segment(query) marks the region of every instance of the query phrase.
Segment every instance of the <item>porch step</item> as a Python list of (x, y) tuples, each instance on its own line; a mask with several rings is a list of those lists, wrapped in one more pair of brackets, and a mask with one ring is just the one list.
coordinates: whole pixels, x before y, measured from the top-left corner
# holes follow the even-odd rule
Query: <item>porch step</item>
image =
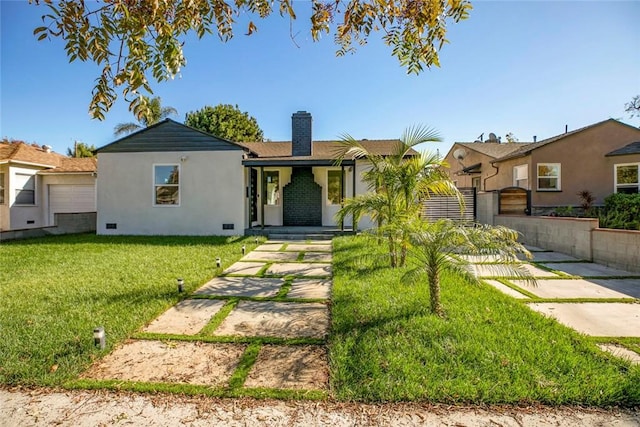
[(272, 233), (267, 235), (269, 240), (330, 240), (336, 235), (334, 234), (297, 234), (283, 233), (285, 234), (279, 233)]

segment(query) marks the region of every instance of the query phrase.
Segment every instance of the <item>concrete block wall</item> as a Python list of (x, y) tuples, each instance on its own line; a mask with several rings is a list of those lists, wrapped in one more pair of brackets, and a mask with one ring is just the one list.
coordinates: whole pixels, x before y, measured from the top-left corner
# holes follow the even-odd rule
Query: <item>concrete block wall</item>
[(28, 229), (12, 230), (0, 232), (0, 241), (13, 240), (42, 237), (50, 235), (75, 234), (80, 233), (96, 232), (96, 212), (89, 212), (87, 213), (59, 213), (55, 214), (55, 226), (43, 227)]
[(593, 231), (593, 261), (632, 272), (640, 272), (640, 231), (605, 229), (597, 229)]
[(516, 230), (522, 234), (522, 241), (527, 244), (567, 254), (580, 259), (593, 260), (591, 232), (598, 227), (598, 219), (549, 217), (541, 217), (497, 215), (493, 218), (495, 225), (502, 225)]
[(476, 219), (478, 223), (485, 224), (494, 225), (494, 216), (498, 211), (499, 196), (497, 192), (478, 192), (476, 196)]

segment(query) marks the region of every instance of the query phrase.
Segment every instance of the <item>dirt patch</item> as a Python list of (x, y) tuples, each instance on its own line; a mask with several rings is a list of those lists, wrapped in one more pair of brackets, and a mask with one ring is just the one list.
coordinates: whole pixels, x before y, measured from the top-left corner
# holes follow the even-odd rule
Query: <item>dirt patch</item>
[(250, 372), (244, 385), (245, 387), (258, 388), (297, 389), (307, 390), (318, 389), (323, 390), (328, 388), (329, 373), (327, 352), (325, 348), (320, 346), (277, 346), (267, 345), (262, 347), (255, 364)]
[(183, 383), (203, 385), (221, 386), (226, 385), (246, 347), (242, 345), (228, 344), (209, 344), (198, 342), (176, 342), (165, 343), (158, 341), (141, 340), (130, 341), (114, 351), (88, 370), (82, 377), (97, 379), (111, 379), (148, 382)]
[(301, 303), (240, 301), (236, 307), (216, 330), (213, 335), (220, 336), (238, 336), (296, 338), (300, 337), (311, 338), (324, 338), (327, 334), (329, 323), (328, 307), (324, 304), (318, 303)]
[(557, 408), (540, 406), (532, 407), (464, 407), (448, 405), (410, 404), (360, 404), (306, 401), (286, 401), (239, 399), (220, 399), (160, 394), (140, 394), (100, 391), (55, 391), (44, 389), (11, 391), (0, 389), (0, 421), (8, 427), (54, 425), (73, 427), (81, 425), (138, 425), (241, 426), (245, 427), (264, 426), (328, 426), (332, 427), (371, 426), (503, 426), (507, 427), (528, 426), (599, 427), (603, 426), (636, 427), (640, 425), (640, 412), (632, 410), (607, 410), (563, 407)]

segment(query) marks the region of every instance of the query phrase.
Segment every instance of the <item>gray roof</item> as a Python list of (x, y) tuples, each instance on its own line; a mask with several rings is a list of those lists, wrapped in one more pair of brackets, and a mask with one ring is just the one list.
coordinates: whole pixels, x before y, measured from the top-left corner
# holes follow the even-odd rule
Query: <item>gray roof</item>
[(244, 147), (234, 142), (226, 140), (169, 119), (168, 119), (129, 135), (96, 150), (97, 153), (134, 152), (158, 152), (181, 151), (215, 151), (244, 150)]
[(605, 156), (616, 156), (621, 155), (640, 154), (640, 141), (636, 141), (629, 144), (625, 146), (612, 151), (606, 154)]

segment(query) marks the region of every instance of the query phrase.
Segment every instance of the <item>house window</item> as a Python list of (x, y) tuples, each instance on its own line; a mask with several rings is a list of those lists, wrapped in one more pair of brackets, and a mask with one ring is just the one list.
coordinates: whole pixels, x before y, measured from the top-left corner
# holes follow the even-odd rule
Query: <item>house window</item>
[(339, 170), (329, 170), (327, 177), (327, 204), (332, 205), (340, 205), (342, 200), (342, 172)]
[(538, 183), (537, 187), (538, 191), (557, 191), (561, 190), (561, 165), (558, 163), (538, 163), (537, 168)]
[(280, 200), (279, 179), (279, 171), (265, 171), (266, 205), (279, 205)]
[(621, 164), (619, 165), (615, 165), (615, 192), (617, 193), (636, 194), (640, 192), (640, 164)]
[(521, 165), (513, 167), (513, 186), (522, 188), (529, 189), (528, 178), (528, 165)]
[(5, 202), (5, 190), (4, 192), (5, 184), (5, 173), (0, 173), (0, 204), (4, 204)]
[(15, 205), (35, 205), (35, 191), (36, 179), (35, 175), (16, 173), (15, 176), (16, 189), (15, 192)]
[(179, 205), (180, 200), (179, 195), (180, 169), (178, 165), (154, 165), (154, 205)]

